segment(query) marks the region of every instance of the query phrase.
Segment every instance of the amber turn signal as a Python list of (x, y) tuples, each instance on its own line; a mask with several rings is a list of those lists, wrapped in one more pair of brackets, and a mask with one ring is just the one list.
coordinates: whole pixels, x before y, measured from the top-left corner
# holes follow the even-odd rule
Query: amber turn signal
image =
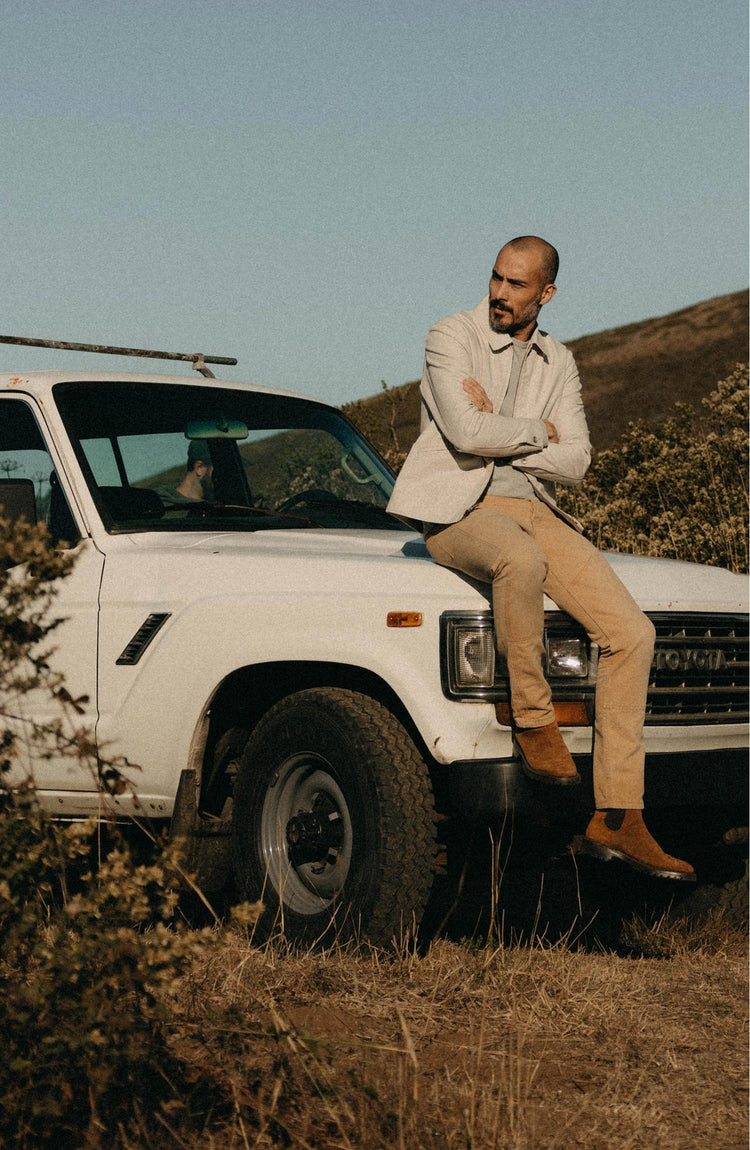
[(394, 611), (387, 614), (387, 626), (396, 628), (409, 627), (417, 627), (422, 625), (422, 614), (419, 612), (405, 612)]
[[(563, 701), (553, 703), (556, 719), (559, 726), (591, 726), (585, 701)], [(495, 707), (497, 722), (505, 726), (512, 726), (512, 714), (509, 702), (496, 702)]]

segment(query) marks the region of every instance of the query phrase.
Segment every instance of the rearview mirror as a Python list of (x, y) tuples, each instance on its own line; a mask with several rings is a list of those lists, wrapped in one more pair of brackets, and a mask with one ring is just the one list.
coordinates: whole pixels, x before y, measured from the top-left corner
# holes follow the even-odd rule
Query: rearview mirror
[(187, 425), (185, 435), (189, 440), (222, 439), (242, 440), (248, 438), (249, 430), (244, 422), (219, 416), (214, 420), (202, 420), (190, 421)]

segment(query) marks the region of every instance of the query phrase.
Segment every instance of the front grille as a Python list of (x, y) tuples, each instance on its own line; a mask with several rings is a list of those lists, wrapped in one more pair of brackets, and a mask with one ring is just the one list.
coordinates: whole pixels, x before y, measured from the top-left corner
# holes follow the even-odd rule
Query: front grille
[[(742, 614), (672, 613), (649, 613), (657, 634), (649, 685), (645, 720), (647, 725), (693, 725), (748, 722), (748, 617)], [(449, 655), (451, 648), (451, 626), (464, 624), (478, 631), (492, 632), (492, 612), (446, 612), (441, 619), (441, 670), (444, 692), (448, 698), (479, 702), (506, 702), (510, 699), (507, 669), (502, 659), (496, 658), (494, 680), (491, 686), (479, 686), (458, 682)], [(588, 673), (584, 678), (561, 678), (550, 675), (553, 701), (585, 701), (592, 709), (596, 682), (598, 653), (595, 647), (589, 652)], [(563, 614), (555, 612), (546, 615), (546, 635), (585, 639), (585, 634), (579, 625)]]
[(656, 628), (657, 636), (648, 694), (646, 721), (647, 725), (743, 722), (748, 720), (748, 618), (742, 615), (670, 614), (648, 614)]

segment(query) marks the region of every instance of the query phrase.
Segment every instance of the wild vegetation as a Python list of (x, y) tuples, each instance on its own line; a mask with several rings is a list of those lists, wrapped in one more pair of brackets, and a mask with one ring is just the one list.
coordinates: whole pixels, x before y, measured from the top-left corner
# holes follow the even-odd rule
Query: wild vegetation
[[(621, 872), (605, 868), (593, 903), (584, 896), (589, 876), (565, 862), (574, 907), (567, 925), (552, 931), (537, 910), (522, 943), (503, 930), (512, 895), (496, 849), (486, 880), (486, 904), (474, 922), (447, 917), (431, 942), (406, 932), (388, 950), (352, 944), (294, 953), (279, 935), (259, 946), (253, 937), (258, 908), (244, 903), (221, 921), (210, 912), (183, 872), (178, 853), (150, 829), (55, 823), (38, 807), (32, 783), (17, 783), (27, 752), (73, 754), (100, 779), (103, 794), (133, 785), (138, 773), (124, 761), (97, 761), (90, 734), (78, 725), (80, 706), (50, 670), (48, 651), (54, 642), (53, 589), (70, 564), (50, 547), (43, 528), (3, 525), (0, 571), (0, 1010), (0, 1147), (16, 1150), (272, 1147), (443, 1150), (567, 1147), (722, 1150), (746, 1146), (746, 932), (722, 912), (669, 914), (669, 894), (640, 886), (623, 925)], [(576, 509), (601, 544), (746, 568), (746, 373), (738, 370), (709, 397), (703, 439), (688, 436), (682, 409), (660, 428), (639, 424), (628, 429), (620, 446), (600, 455)], [(60, 723), (41, 730), (22, 721), (19, 700), (29, 690), (51, 691), (60, 703)], [(393, 422), (386, 423), (392, 452), (400, 453)]]
[(632, 422), (615, 447), (596, 453), (589, 473), (580, 488), (562, 490), (561, 504), (581, 520), (588, 535), (600, 548), (715, 565), (739, 572), (748, 571), (748, 365), (740, 365), (702, 401), (701, 418), (690, 405), (677, 404), (672, 415), (661, 423)]

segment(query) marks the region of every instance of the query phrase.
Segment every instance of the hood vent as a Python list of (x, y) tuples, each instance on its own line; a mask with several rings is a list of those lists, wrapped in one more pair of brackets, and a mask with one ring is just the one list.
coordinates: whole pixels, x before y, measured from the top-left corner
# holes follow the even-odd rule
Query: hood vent
[(168, 619), (171, 613), (151, 613), (136, 632), (116, 661), (116, 665), (122, 665), (131, 666), (137, 664), (144, 652), (155, 636)]

